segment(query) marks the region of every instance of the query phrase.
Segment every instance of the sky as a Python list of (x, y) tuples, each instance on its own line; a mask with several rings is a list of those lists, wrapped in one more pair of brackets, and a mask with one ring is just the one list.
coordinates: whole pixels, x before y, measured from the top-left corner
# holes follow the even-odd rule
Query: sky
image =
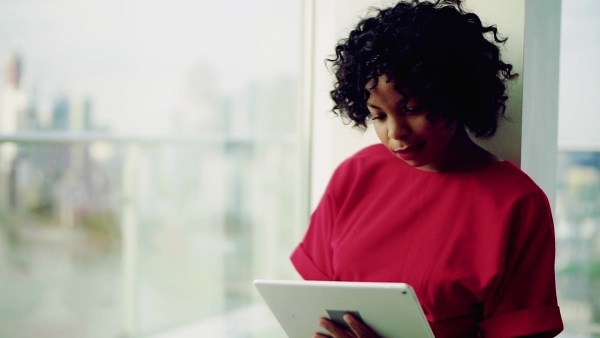
[(559, 99), (559, 144), (564, 148), (576, 150), (594, 149), (600, 152), (600, 83), (597, 79), (600, 79), (600, 43), (600, 1), (594, 0), (570, 0), (562, 1), (561, 36)]
[(133, 0), (3, 0), (0, 4), (0, 58), (5, 60), (9, 54), (16, 51), (23, 57), (24, 83), (35, 90), (42, 101), (61, 94), (80, 99), (88, 97), (93, 100), (95, 115), (101, 124), (110, 125), (112, 130), (131, 131), (138, 128), (140, 119), (144, 119), (144, 128), (149, 132), (160, 132), (170, 114), (184, 103), (194, 76), (206, 78), (201, 87), (216, 93), (236, 93), (250, 82), (273, 78), (282, 75), (295, 75), (300, 65), (301, 24), (299, 0), (212, 1), (194, 0), (149, 1)]

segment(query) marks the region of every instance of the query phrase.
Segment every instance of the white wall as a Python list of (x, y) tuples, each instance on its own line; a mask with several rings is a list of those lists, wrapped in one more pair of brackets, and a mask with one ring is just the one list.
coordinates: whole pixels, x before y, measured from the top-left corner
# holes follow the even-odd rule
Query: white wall
[[(344, 159), (366, 145), (379, 142), (371, 129), (367, 130), (364, 134), (344, 124), (330, 113), (332, 102), (329, 97), (329, 92), (332, 88), (332, 78), (324, 65), (324, 60), (333, 54), (335, 43), (341, 38), (345, 37), (362, 16), (366, 15), (369, 6), (389, 5), (396, 2), (387, 0), (378, 1), (368, 0), (317, 0), (315, 4), (314, 65), (314, 74), (315, 84), (313, 93), (312, 122), (312, 129), (311, 202), (312, 209), (317, 204), (335, 167)], [(523, 66), (524, 4), (523, 0), (467, 0), (464, 7), (474, 11), (479, 15), (483, 22), (496, 24), (502, 34), (509, 38), (504, 51), (506, 59), (514, 65), (515, 72), (522, 74)], [(497, 134), (496, 141), (492, 140), (480, 143), (501, 157), (520, 164), (521, 152), (521, 127), (522, 81), (523, 77), (519, 77), (509, 88), (510, 99), (507, 103), (507, 114), (512, 121), (502, 124)]]
[(526, 0), (525, 48), (524, 59), (526, 67), (524, 76), (523, 93), (524, 98), (523, 111), (523, 130), (522, 169), (529, 174), (546, 193), (553, 207), (555, 203), (557, 172), (557, 145), (559, 86), (559, 71), (561, 0)]

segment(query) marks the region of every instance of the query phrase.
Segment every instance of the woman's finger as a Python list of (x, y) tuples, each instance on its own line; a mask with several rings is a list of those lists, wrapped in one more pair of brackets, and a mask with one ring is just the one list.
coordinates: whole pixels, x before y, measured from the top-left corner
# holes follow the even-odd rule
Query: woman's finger
[(311, 337), (314, 338), (331, 338), (331, 336), (320, 333), (316, 333)]
[(319, 325), (328, 331), (329, 331), (333, 338), (353, 338), (352, 336), (348, 334), (345, 330), (341, 328), (327, 318), (321, 318), (319, 321)]
[(343, 317), (344, 321), (348, 324), (357, 338), (376, 338), (376, 336), (369, 327), (352, 315), (350, 314), (345, 314)]

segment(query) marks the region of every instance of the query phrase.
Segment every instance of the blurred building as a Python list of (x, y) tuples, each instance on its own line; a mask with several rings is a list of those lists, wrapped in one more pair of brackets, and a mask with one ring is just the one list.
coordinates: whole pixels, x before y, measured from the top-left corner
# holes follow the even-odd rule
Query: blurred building
[[(4, 72), (5, 76), (2, 82), (2, 90), (0, 93), (0, 134), (12, 134), (27, 129), (29, 124), (31, 124), (30, 117), (29, 95), (23, 84), (22, 77), (23, 71), (22, 58), (15, 53), (8, 56), (5, 63)], [(14, 207), (16, 203), (15, 169), (17, 154), (17, 146), (11, 142), (0, 146), (0, 205)]]
[[(108, 194), (98, 193), (106, 190), (107, 180), (102, 179), (106, 170), (114, 171), (117, 166), (114, 162), (104, 169), (90, 155), (90, 144), (84, 142), (29, 145), (25, 144), (17, 145), (10, 142), (0, 143), (0, 208), (5, 208), (23, 211), (54, 220), (61, 226), (72, 227), (77, 222), (98, 214), (114, 214), (115, 203)], [(70, 133), (74, 135), (96, 131), (93, 121), (93, 103), (87, 98), (73, 98), (67, 93), (62, 93), (51, 98), (50, 119), (42, 122), (34, 95), (23, 84), (23, 69), (24, 63), (21, 57), (16, 53), (9, 56), (6, 63), (0, 99), (0, 134), (8, 135), (25, 132), (48, 133)]]

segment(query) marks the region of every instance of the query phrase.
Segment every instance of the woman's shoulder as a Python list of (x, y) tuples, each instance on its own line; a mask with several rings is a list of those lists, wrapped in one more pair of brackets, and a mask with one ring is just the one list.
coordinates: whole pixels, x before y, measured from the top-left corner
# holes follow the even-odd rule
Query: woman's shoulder
[(525, 196), (546, 199), (546, 195), (536, 182), (524, 171), (511, 161), (505, 160), (492, 164), (487, 168), (474, 173), (474, 178), (480, 186), (486, 189), (491, 189), (500, 196), (512, 196), (515, 198), (521, 198)]
[(538, 188), (538, 187), (534, 180), (525, 172), (513, 162), (508, 160), (503, 160), (491, 165), (488, 171), (483, 171), (485, 174), (495, 178), (503, 183), (507, 182), (511, 182), (528, 188)]

